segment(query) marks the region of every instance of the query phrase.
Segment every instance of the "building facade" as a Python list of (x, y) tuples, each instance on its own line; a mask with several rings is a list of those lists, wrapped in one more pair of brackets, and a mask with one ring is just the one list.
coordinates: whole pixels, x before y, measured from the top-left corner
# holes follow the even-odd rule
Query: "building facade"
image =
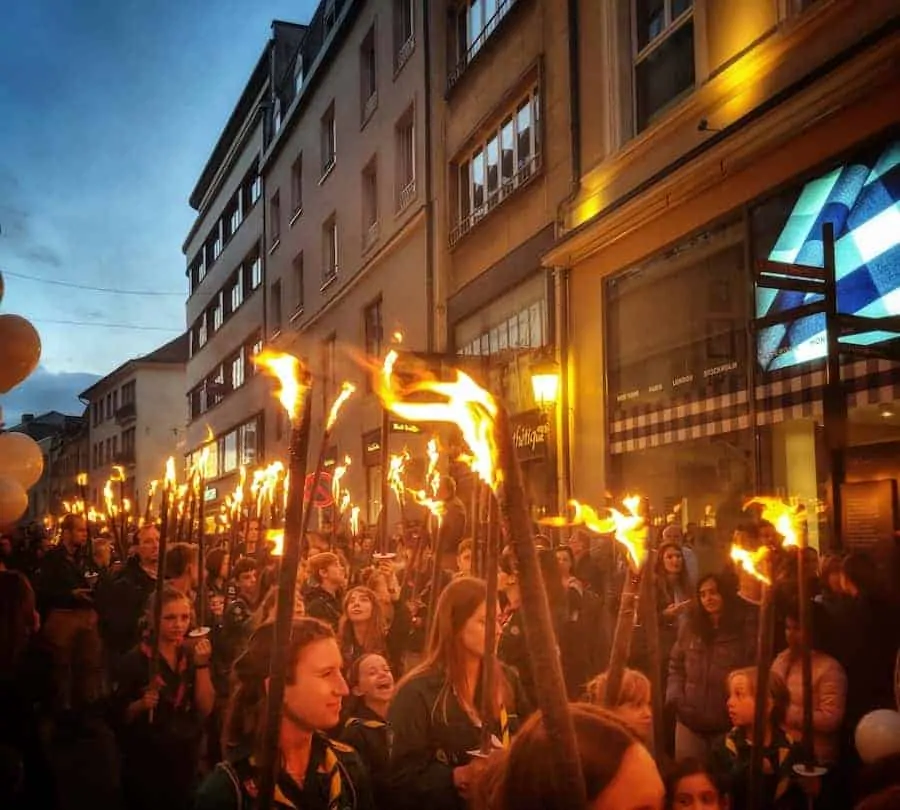
[[(381, 507), (382, 412), (370, 385), (369, 362), (380, 362), (391, 333), (402, 332), (405, 347), (426, 351), (432, 344), (427, 218), (428, 200), (426, 134), (427, 125), (425, 3), (408, 0), (324, 0), (313, 15), (288, 67), (275, 82), (262, 165), (266, 210), (265, 256), (267, 309), (266, 340), (275, 348), (302, 356), (314, 374), (313, 436), (320, 435), (325, 415), (345, 379), (358, 387), (327, 453), (328, 467), (350, 455), (352, 464), (343, 481), (366, 522), (374, 523)], [(282, 408), (269, 394), (266, 442), (285, 458), (288, 430)], [(407, 443), (415, 453), (419, 439), (391, 421), (387, 440), (390, 451), (399, 453)]]
[(146, 499), (150, 481), (163, 478), (167, 458), (184, 448), (186, 438), (183, 402), (185, 387), (185, 368), (188, 357), (188, 336), (184, 334), (153, 352), (126, 362), (79, 395), (87, 405), (86, 418), (89, 422), (89, 462), (82, 471), (88, 473), (88, 500), (102, 510), (104, 485), (112, 475), (114, 465), (122, 466), (125, 474), (125, 497), (130, 498), (135, 508)]
[(759, 271), (767, 269), (784, 280), (789, 264), (823, 267), (831, 248), (825, 225), (833, 227), (838, 310), (865, 317), (898, 314), (896, 269), (900, 263), (898, 176), (900, 169), (900, 107), (887, 101), (900, 93), (900, 15), (894, 4), (863, 4), (839, 0), (781, 0), (777, 3), (723, 0), (617, 0), (605, 4), (578, 2), (580, 49), (580, 186), (563, 210), (557, 244), (543, 258), (564, 279), (568, 349), (563, 360), (572, 395), (572, 470), (574, 491), (586, 499), (635, 490), (646, 496), (660, 520), (672, 515), (707, 532), (711, 544), (721, 550), (742, 517), (743, 502), (755, 492), (793, 498), (805, 507), (811, 544), (830, 549), (840, 526), (847, 548), (889, 542), (895, 523), (900, 433), (897, 364), (887, 359), (897, 334), (869, 333), (869, 354), (843, 357), (842, 372), (848, 414), (843, 424), (844, 510), (833, 510), (834, 444), (826, 443), (823, 401), (826, 343), (822, 313), (782, 324), (769, 316), (822, 297), (758, 286)]
[(559, 500), (568, 494), (562, 455), (560, 409), (551, 402), (536, 402), (531, 381), (534, 364), (557, 361), (554, 275), (541, 266), (541, 256), (553, 246), (558, 209), (572, 189), (575, 172), (571, 134), (569, 62), (575, 44), (568, 35), (567, 4), (550, 0), (480, 0), (469, 3), (430, 3), (433, 48), (429, 67), (436, 90), (433, 94), (434, 216), (438, 315), (446, 352), (464, 355), (473, 368), (480, 368), (493, 393), (502, 398), (512, 415), (528, 495), (538, 514), (556, 511)]
[(236, 487), (240, 465), (254, 466), (264, 458), (265, 409), (269, 390), (256, 372), (251, 357), (262, 349), (266, 331), (263, 179), (260, 170), (266, 122), (271, 110), (271, 76), (284, 69), (284, 61), (306, 28), (276, 20), (271, 35), (191, 194), (190, 205), (198, 214), (183, 246), (190, 294), (185, 307), (190, 349), (186, 372), (187, 422), (184, 459), (187, 470), (201, 447), (207, 447), (205, 500), (214, 508)]

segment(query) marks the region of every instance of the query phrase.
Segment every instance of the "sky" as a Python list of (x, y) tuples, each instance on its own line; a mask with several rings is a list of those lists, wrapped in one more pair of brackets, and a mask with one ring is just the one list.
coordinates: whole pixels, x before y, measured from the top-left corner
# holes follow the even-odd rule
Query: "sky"
[[(0, 312), (26, 316), (41, 333), (42, 355), (38, 371), (0, 400), (3, 421), (12, 425), (21, 413), (54, 409), (80, 414), (78, 393), (125, 361), (153, 350), (183, 331), (186, 282), (181, 246), (195, 216), (187, 201), (191, 191), (270, 34), (273, 18), (307, 23), (316, 7), (315, 0), (64, 0), (31, 0), (6, 4), (0, 29), (0, 268), (6, 284)], [(104, 288), (123, 292), (107, 293), (83, 287)]]

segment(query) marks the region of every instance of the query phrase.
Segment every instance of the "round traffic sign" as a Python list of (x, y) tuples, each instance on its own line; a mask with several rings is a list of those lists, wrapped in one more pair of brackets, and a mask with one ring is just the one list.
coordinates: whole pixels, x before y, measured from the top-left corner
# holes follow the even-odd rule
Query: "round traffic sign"
[(315, 473), (309, 473), (306, 477), (304, 491), (304, 503), (309, 503), (312, 496), (312, 505), (321, 509), (327, 508), (333, 505), (334, 501), (331, 489), (332, 485), (332, 474), (322, 470), (319, 476), (318, 486), (313, 494), (312, 490), (315, 479)]

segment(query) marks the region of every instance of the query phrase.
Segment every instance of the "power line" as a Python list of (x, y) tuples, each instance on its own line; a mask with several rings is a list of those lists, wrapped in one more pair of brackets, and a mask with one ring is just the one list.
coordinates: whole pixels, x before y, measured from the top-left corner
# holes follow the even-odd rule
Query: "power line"
[(167, 332), (173, 334), (182, 332), (184, 330), (164, 327), (119, 323), (112, 323), (88, 321), (67, 320), (63, 320), (40, 318), (33, 318), (29, 317), (29, 320), (38, 323), (60, 325), (85, 326), (101, 328)]
[(96, 286), (85, 285), (57, 280), (37, 277), (5, 270), (3, 270), (3, 275), (34, 282), (91, 291), (124, 295), (157, 296), (186, 297), (184, 292), (174, 292), (147, 290), (127, 290)]

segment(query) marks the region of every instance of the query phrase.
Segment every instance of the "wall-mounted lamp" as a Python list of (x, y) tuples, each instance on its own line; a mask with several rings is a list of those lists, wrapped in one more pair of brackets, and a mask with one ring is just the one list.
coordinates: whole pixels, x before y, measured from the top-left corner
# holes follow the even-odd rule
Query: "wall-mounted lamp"
[(532, 388), (535, 402), (543, 409), (549, 409), (556, 405), (559, 393), (560, 373), (559, 365), (555, 361), (549, 360), (541, 360), (533, 363), (530, 368)]

